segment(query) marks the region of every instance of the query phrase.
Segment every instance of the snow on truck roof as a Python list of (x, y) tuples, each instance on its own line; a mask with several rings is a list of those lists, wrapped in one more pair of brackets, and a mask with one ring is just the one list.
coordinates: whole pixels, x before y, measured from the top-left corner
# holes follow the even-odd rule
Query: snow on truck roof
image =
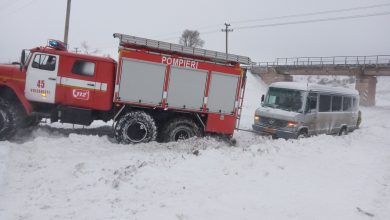
[(309, 91), (329, 92), (330, 93), (348, 94), (351, 95), (358, 95), (358, 91), (354, 89), (352, 89), (341, 87), (326, 86), (322, 85), (314, 84), (308, 83), (310, 84), (305, 83), (293, 82), (275, 82), (277, 83), (272, 83), (269, 87), (279, 88), (283, 88), (296, 90)]

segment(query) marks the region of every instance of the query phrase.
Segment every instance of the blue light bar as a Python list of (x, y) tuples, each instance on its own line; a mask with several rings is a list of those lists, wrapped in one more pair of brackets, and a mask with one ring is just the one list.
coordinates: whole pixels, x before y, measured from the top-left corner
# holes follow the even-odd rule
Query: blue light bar
[(67, 50), (67, 48), (66, 44), (62, 42), (57, 40), (49, 39), (47, 45), (50, 47), (55, 48), (53, 49), (65, 51)]
[(59, 45), (57, 41), (51, 40), (49, 40), (49, 46), (55, 47), (59, 47), (57, 46)]

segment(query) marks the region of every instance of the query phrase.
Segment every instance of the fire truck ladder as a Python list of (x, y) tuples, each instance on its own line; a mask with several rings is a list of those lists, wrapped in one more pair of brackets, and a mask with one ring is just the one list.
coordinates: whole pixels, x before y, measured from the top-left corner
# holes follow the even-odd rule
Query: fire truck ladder
[(153, 40), (123, 34), (115, 33), (113, 38), (118, 38), (120, 41), (120, 45), (126, 47), (126, 45), (130, 45), (143, 46), (149, 48), (156, 49), (164, 51), (172, 52), (176, 52), (182, 54), (189, 55), (197, 57), (202, 57), (207, 58), (214, 62), (221, 63), (227, 63), (231, 62), (243, 64), (247, 65), (251, 65), (252, 63), (249, 57), (223, 53), (214, 51), (191, 47), (187, 47), (182, 45)]
[(238, 116), (236, 123), (236, 129), (239, 130), (240, 130), (240, 123), (242, 115), (242, 111), (244, 99), (245, 91), (247, 76), (246, 77), (247, 72), (248, 71), (244, 70), (244, 73), (241, 80), (242, 80), (241, 84), (242, 86), (240, 90), (240, 95), (239, 99), (237, 116)]

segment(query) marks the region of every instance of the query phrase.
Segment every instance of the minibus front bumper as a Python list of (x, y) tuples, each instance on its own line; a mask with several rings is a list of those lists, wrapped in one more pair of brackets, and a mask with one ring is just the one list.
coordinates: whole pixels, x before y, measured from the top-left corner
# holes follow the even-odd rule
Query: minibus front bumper
[(285, 130), (274, 128), (265, 127), (258, 124), (253, 124), (252, 127), (254, 131), (260, 134), (265, 135), (270, 135), (274, 137), (288, 139), (296, 139), (298, 136), (297, 132)]

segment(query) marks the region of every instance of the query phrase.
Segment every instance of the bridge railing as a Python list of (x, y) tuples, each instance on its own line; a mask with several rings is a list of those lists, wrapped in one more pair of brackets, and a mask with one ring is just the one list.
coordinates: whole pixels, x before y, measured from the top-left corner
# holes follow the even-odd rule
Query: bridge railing
[(278, 58), (272, 62), (260, 62), (256, 65), (262, 67), (275, 66), (343, 66), (341, 65), (348, 66), (377, 66), (375, 67), (384, 66), (390, 66), (390, 55), (379, 55), (375, 56), (343, 56), (321, 57), (305, 57), (283, 58)]

